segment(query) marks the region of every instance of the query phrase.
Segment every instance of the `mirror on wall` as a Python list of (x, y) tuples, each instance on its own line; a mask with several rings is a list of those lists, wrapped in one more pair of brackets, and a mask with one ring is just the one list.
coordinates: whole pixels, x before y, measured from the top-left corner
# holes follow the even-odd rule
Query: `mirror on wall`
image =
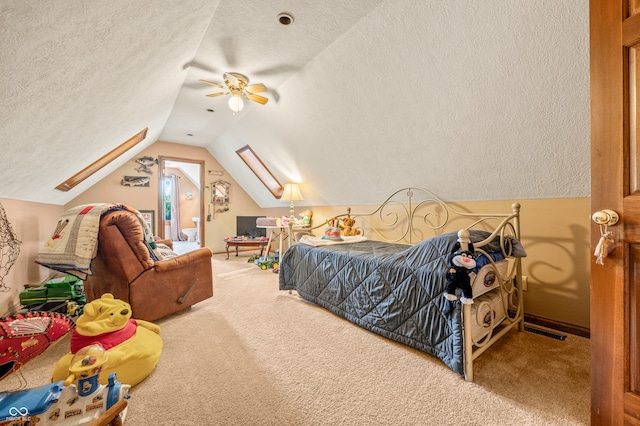
[(222, 180), (218, 180), (211, 184), (212, 198), (212, 202), (214, 209), (214, 213), (220, 213), (228, 211), (229, 209), (228, 205), (230, 201), (230, 183)]
[(204, 225), (202, 220), (205, 202), (204, 195), (204, 161), (182, 158), (159, 156), (158, 161), (160, 171), (159, 175), (160, 183), (159, 187), (158, 210), (158, 235), (163, 238), (173, 240), (174, 250), (180, 254), (204, 246)]

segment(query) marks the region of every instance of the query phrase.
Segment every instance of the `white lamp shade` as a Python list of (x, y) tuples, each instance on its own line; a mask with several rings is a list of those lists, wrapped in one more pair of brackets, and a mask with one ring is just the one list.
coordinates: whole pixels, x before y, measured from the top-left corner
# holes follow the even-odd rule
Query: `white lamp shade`
[(228, 104), (230, 108), (233, 112), (239, 112), (243, 109), (244, 105), (244, 102), (240, 96), (238, 96), (234, 95), (229, 98)]
[(280, 199), (283, 201), (299, 201), (304, 200), (300, 191), (298, 183), (286, 183), (283, 192)]

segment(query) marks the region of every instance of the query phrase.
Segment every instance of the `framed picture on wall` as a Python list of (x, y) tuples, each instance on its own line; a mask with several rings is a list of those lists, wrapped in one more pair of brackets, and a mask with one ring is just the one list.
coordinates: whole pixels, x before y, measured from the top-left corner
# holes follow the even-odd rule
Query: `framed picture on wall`
[(153, 210), (139, 210), (139, 211), (144, 219), (147, 226), (151, 229), (152, 235), (155, 235), (155, 219), (154, 221), (155, 211)]

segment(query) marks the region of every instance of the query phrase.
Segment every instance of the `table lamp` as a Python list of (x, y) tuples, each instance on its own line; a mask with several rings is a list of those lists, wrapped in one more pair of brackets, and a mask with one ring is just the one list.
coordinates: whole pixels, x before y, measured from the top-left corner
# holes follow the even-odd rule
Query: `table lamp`
[(302, 195), (300, 191), (298, 183), (286, 183), (283, 192), (280, 199), (282, 201), (290, 201), (290, 219), (293, 224), (294, 218), (294, 201), (302, 201), (303, 199)]

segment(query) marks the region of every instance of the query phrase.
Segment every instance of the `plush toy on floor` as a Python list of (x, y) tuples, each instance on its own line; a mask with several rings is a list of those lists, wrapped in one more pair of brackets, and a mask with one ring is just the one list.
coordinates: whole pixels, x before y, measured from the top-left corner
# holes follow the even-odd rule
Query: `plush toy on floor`
[(107, 365), (100, 374), (100, 384), (107, 384), (109, 373), (116, 372), (119, 381), (133, 386), (140, 382), (153, 371), (162, 352), (163, 342), (159, 335), (160, 327), (147, 321), (131, 319), (132, 313), (129, 303), (114, 298), (112, 294), (104, 293), (100, 299), (96, 299), (85, 305), (83, 314), (76, 320), (76, 327), (71, 336), (71, 352), (63, 356), (55, 365), (52, 377), (53, 381), (63, 380), (67, 378), (70, 364), (76, 352), (89, 345), (98, 344), (105, 348), (108, 358)]
[(459, 301), (464, 304), (474, 304), (473, 300), (472, 289), (469, 275), (472, 269), (476, 267), (476, 263), (472, 245), (469, 245), (470, 250), (456, 249), (452, 254), (450, 260), (450, 268), (446, 275), (448, 285), (444, 296), (451, 301), (457, 300), (456, 290), (460, 289), (462, 293)]

